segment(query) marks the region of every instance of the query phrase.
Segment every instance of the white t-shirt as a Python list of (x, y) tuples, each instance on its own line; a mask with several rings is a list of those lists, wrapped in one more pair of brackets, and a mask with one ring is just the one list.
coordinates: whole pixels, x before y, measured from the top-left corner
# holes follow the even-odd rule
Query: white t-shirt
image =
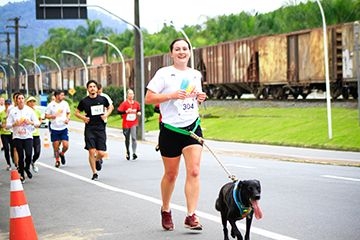
[(100, 95), (104, 97), (108, 100), (109, 104), (109, 105), (113, 105), (113, 101), (112, 100), (108, 94), (102, 92)]
[(32, 134), (35, 129), (36, 128), (32, 125), (26, 124), (25, 123), (19, 126), (12, 127), (12, 126), (16, 121), (20, 121), (29, 120), (35, 123), (33, 124), (35, 125), (39, 125), (40, 123), (33, 110), (33, 109), (25, 105), (21, 110), (17, 107), (13, 107), (11, 110), (7, 119), (7, 123), (6, 124), (7, 128), (12, 128), (13, 130), (13, 138), (22, 139), (26, 139), (33, 138)]
[(160, 104), (160, 111), (162, 115), (162, 122), (169, 124), (176, 127), (185, 127), (191, 124), (199, 117), (198, 106), (196, 95), (198, 92), (202, 92), (201, 81), (201, 73), (197, 70), (190, 68), (186, 70), (179, 70), (170, 65), (159, 69), (149, 83), (146, 88), (156, 93), (171, 93), (181, 89), (185, 90), (188, 95), (184, 100), (179, 99), (166, 101)]
[[(114, 104), (113, 103), (113, 102), (109, 95), (105, 93), (102, 93), (99, 95), (105, 97), (108, 101), (109, 102), (109, 106)], [(106, 123), (107, 123), (107, 118), (103, 121)]]
[(55, 119), (51, 119), (51, 123), (50, 128), (54, 130), (63, 130), (67, 128), (67, 124), (65, 122), (67, 118), (67, 114), (70, 113), (70, 108), (68, 104), (65, 100), (64, 100), (59, 103), (58, 103), (55, 101), (53, 101), (49, 103), (45, 112), (47, 114), (52, 115), (56, 115), (56, 117)]

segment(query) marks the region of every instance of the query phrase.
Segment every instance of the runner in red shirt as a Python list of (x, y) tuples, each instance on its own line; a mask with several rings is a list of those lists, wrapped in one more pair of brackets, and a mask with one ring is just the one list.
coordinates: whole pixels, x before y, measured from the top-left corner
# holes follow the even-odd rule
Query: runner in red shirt
[(135, 100), (134, 99), (134, 91), (130, 89), (127, 92), (127, 99), (119, 105), (118, 110), (117, 108), (118, 113), (122, 115), (122, 123), (123, 133), (125, 137), (126, 155), (126, 159), (130, 161), (130, 149), (129, 151), (130, 143), (130, 136), (131, 138), (133, 154), (132, 156), (134, 161), (137, 157), (136, 152), (137, 143), (136, 138), (136, 132), (138, 124), (138, 118), (141, 114), (140, 103)]

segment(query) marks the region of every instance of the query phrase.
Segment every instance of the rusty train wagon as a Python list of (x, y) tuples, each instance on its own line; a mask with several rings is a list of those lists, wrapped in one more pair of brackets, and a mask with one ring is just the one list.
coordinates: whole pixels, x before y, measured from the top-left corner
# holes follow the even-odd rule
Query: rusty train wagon
[[(315, 29), (305, 30), (287, 34), (270, 36), (257, 39), (259, 62), (259, 80), (261, 85), (272, 98), (277, 99), (286, 99), (290, 94), (296, 99), (300, 94), (304, 99), (312, 90), (322, 91), (326, 91), (326, 82), (324, 55), (324, 41), (322, 28)], [(344, 64), (344, 60), (349, 52), (353, 53), (354, 44), (353, 23), (345, 24), (327, 27), (328, 50), (329, 78), (331, 84), (330, 93), (333, 99), (337, 98), (341, 95), (347, 99), (351, 93), (353, 98), (357, 98), (355, 71), (349, 68), (354, 62)]]
[(251, 38), (222, 43), (216, 45), (195, 49), (195, 67), (203, 73), (203, 86), (204, 90), (210, 98), (223, 98), (230, 97), (234, 98), (236, 95), (239, 99), (243, 93), (251, 93), (259, 89), (258, 67), (256, 45), (254, 38)]
[[(222, 43), (217, 45), (196, 49), (195, 61), (202, 64), (196, 66), (204, 74), (204, 88), (209, 96), (213, 98), (240, 98), (243, 93), (252, 93), (258, 98), (266, 98), (270, 96), (274, 99), (287, 99), (289, 95), (296, 99), (300, 94), (304, 99), (313, 90), (326, 91), (323, 34), (322, 28), (316, 28), (284, 34), (262, 36)], [(331, 85), (330, 94), (334, 100), (341, 95), (346, 99), (351, 95), (354, 99), (358, 97), (355, 66), (357, 66), (354, 56), (354, 23), (348, 23), (327, 27), (329, 62), (329, 77)]]

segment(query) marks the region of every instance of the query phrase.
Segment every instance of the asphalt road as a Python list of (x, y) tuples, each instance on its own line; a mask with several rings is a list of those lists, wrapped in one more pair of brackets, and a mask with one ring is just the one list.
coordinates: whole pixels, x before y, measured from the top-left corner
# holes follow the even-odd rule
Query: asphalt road
[[(87, 159), (87, 153), (83, 148), (82, 124), (72, 122), (70, 134), (70, 149), (67, 155), (67, 164), (59, 169), (55, 169), (51, 148), (43, 149), (38, 165), (40, 170), (31, 180), (27, 179), (24, 189), (39, 239), (72, 240), (90, 240), (167, 239), (184, 240), (195, 239), (208, 240), (223, 239), (219, 213), (215, 210), (214, 205), (220, 187), (229, 180), (226, 173), (206, 148), (203, 155), (201, 183), (202, 187), (198, 210), (204, 228), (203, 232), (192, 232), (184, 228), (185, 206), (183, 189), (184, 183), (184, 166), (182, 165), (173, 198), (172, 205), (175, 229), (172, 233), (163, 231), (160, 224), (160, 195), (159, 186), (162, 173), (162, 165), (159, 153), (154, 151), (157, 133), (146, 133), (146, 140), (138, 143), (138, 161), (125, 161), (125, 155), (123, 137), (120, 130), (108, 129), (109, 159), (105, 160), (103, 170), (99, 172), (99, 181), (90, 181), (91, 173)], [(360, 168), (351, 166), (339, 166), (339, 163), (348, 162), (355, 166), (360, 162), (360, 152), (323, 151), (319, 150), (205, 141), (227, 170), (241, 179), (260, 179), (262, 186), (262, 197), (260, 202), (265, 218), (253, 221), (251, 238), (257, 240), (270, 239), (293, 240), (297, 239), (316, 240), (358, 239), (360, 232), (358, 225), (360, 213), (359, 203), (360, 193)], [(8, 239), (9, 223), (9, 173), (5, 169), (5, 162), (1, 155), (0, 170), (0, 239)], [(238, 221), (240, 228), (244, 232), (244, 221)], [(318, 163), (312, 164), (306, 163), (314, 161)]]

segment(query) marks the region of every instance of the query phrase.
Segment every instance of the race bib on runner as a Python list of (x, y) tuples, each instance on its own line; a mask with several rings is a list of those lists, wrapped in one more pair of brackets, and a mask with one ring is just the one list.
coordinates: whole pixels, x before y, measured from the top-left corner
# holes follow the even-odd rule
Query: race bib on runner
[(100, 115), (104, 114), (104, 106), (102, 105), (98, 105), (94, 106), (91, 106), (91, 115), (93, 116)]
[(196, 103), (194, 98), (187, 98), (183, 100), (177, 100), (175, 104), (177, 106), (178, 114), (181, 116), (189, 115), (193, 115), (197, 111), (196, 107)]
[(27, 135), (27, 131), (26, 127), (18, 127), (17, 132), (16, 132), (18, 136), (21, 136), (22, 137)]
[(128, 121), (135, 121), (136, 119), (136, 114), (134, 113), (129, 113), (131, 114), (127, 114), (126, 119)]

